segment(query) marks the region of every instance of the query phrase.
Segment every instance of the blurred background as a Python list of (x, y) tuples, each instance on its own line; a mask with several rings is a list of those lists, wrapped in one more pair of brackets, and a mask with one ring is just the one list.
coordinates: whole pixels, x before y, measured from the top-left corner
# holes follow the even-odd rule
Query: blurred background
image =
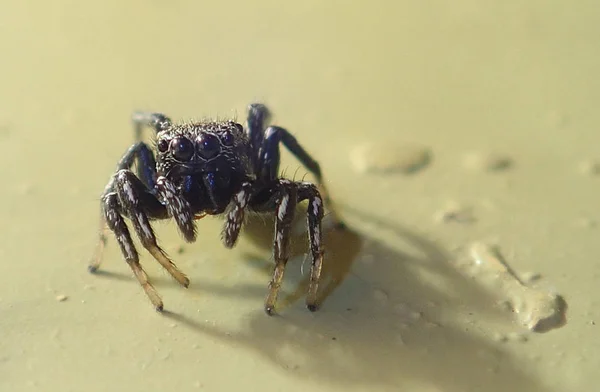
[[(0, 17), (0, 162), (4, 180), (0, 210), (0, 390), (13, 391), (199, 390), (328, 391), (592, 391), (600, 359), (597, 321), (600, 314), (599, 220), (600, 125), (600, 51), (598, 47), (600, 9), (594, 1), (379, 1), (369, 2), (329, 1), (126, 1), (83, 2), (60, 0), (50, 2), (5, 0)], [(179, 288), (144, 251), (141, 260), (165, 300), (166, 315), (155, 314), (111, 238), (99, 277), (85, 271), (97, 238), (99, 196), (122, 154), (134, 140), (130, 117), (134, 110), (160, 111), (181, 120), (211, 117), (245, 119), (247, 104), (262, 101), (271, 108), (274, 123), (287, 127), (321, 164), (328, 187), (351, 231), (328, 233), (323, 308), (313, 314), (304, 309), (306, 239), (299, 235), (294, 259), (290, 261), (279, 316), (270, 318), (261, 311), (272, 264), (269, 222), (251, 222), (239, 246), (230, 252), (220, 245), (220, 219), (201, 220), (198, 243), (184, 244), (171, 222), (155, 226), (162, 244), (192, 281), (189, 291)], [(569, 306), (563, 323), (542, 334), (527, 331), (514, 311), (510, 280), (486, 280), (483, 273), (467, 268), (469, 245), (478, 240), (498, 245), (508, 264), (538, 292), (561, 294)], [(300, 179), (307, 171), (286, 152), (281, 170)]]

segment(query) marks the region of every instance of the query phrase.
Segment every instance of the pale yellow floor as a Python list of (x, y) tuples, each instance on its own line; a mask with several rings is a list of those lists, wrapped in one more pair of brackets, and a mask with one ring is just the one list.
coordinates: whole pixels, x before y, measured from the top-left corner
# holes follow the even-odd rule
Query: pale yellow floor
[[(363, 2), (337, 1), (269, 2), (115, 1), (85, 2), (61, 1), (4, 1), (0, 15), (0, 159), (2, 178), (0, 264), (0, 391), (309, 391), (589, 391), (597, 389), (600, 342), (600, 178), (581, 170), (600, 156), (600, 8), (595, 1), (397, 1)], [(323, 165), (328, 185), (355, 233), (328, 235), (326, 278), (344, 279), (314, 315), (303, 308), (302, 250), (289, 266), (279, 317), (269, 318), (261, 311), (270, 269), (268, 233), (250, 232), (234, 251), (225, 251), (219, 242), (220, 221), (201, 220), (198, 243), (184, 246), (171, 223), (156, 226), (163, 245), (192, 280), (190, 290), (179, 289), (145, 252), (142, 260), (165, 301), (166, 315), (154, 313), (111, 239), (100, 275), (90, 275), (85, 268), (95, 244), (100, 194), (116, 162), (132, 141), (129, 115), (134, 109), (161, 110), (175, 118), (245, 116), (245, 104), (257, 100), (270, 104), (277, 123), (289, 127)], [(517, 274), (540, 273), (539, 288), (563, 295), (568, 305), (566, 324), (545, 334), (527, 333), (512, 314), (501, 309), (502, 294), (457, 268), (466, 246), (478, 240), (497, 244)], [(430, 166), (414, 174), (365, 175), (357, 173), (349, 157), (353, 148), (373, 138), (386, 145), (416, 143), (432, 150)], [(465, 156), (471, 153), (496, 153), (513, 159), (513, 166), (500, 172), (481, 172), (465, 166)], [(473, 221), (441, 221), (439, 217), (452, 202), (470, 209)], [(300, 165), (285, 154), (284, 166), (291, 175)]]

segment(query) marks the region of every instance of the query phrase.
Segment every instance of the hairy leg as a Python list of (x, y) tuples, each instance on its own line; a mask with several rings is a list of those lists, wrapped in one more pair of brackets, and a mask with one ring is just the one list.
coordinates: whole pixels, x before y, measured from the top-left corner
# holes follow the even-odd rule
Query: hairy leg
[(108, 226), (114, 233), (126, 261), (132, 270), (135, 276), (144, 290), (154, 307), (160, 312), (163, 308), (163, 304), (156, 290), (148, 280), (146, 273), (142, 268), (139, 262), (139, 257), (132, 240), (130, 233), (120, 212), (118, 197), (116, 193), (108, 193), (103, 200), (103, 206), (104, 216)]
[(282, 178), (279, 182), (280, 189), (279, 196), (277, 200), (275, 229), (274, 240), (274, 250), (273, 250), (275, 265), (272, 278), (269, 285), (269, 291), (265, 301), (265, 310), (268, 315), (273, 315), (276, 301), (283, 279), (286, 264), (289, 258), (290, 249), (289, 248), (291, 232), (291, 227), (297, 203), (297, 190), (295, 184)]
[(318, 309), (317, 296), (318, 288), (322, 267), (324, 251), (322, 243), (322, 238), (321, 223), (324, 215), (323, 200), (317, 188), (314, 184), (304, 182), (298, 184), (298, 201), (308, 200), (307, 217), (307, 225), (309, 232), (309, 244), (312, 258), (309, 285), (306, 301), (307, 308), (313, 312)]
[(149, 217), (156, 218), (167, 218), (166, 209), (155, 196), (147, 192), (144, 184), (130, 171), (126, 170), (122, 170), (117, 173), (116, 177), (115, 186), (118, 197), (121, 210), (129, 217), (140, 240), (145, 249), (184, 287), (188, 287), (189, 281), (187, 277), (180, 271), (176, 267), (163, 250), (158, 246), (156, 237), (150, 224)]
[(247, 127), (246, 131), (252, 147), (253, 151), (259, 151), (259, 150), (263, 143), (265, 125), (270, 116), (269, 110), (265, 105), (258, 103), (253, 103), (248, 106), (248, 110)]
[[(146, 184), (148, 192), (153, 192), (149, 185), (154, 183), (155, 171), (155, 166), (148, 166), (143, 163), (147, 162), (154, 163), (154, 157), (151, 150), (145, 143), (140, 141), (132, 145), (126, 152), (119, 161), (115, 172), (109, 180), (101, 196), (103, 203), (107, 195), (115, 192), (115, 185), (116, 173), (122, 170), (127, 170), (131, 168), (136, 160), (138, 160), (138, 171), (141, 175), (140, 179)], [(103, 211), (100, 218), (99, 231), (99, 238), (88, 269), (92, 272), (97, 270), (102, 261), (103, 254), (107, 239), (106, 234), (107, 222)]]
[(320, 166), (303, 147), (299, 144), (297, 140), (290, 132), (283, 128), (275, 126), (271, 126), (266, 130), (263, 144), (260, 150), (259, 165), (259, 174), (262, 178), (271, 180), (276, 178), (279, 174), (280, 156), (279, 144), (283, 144), (315, 177), (322, 196), (334, 222), (335, 228), (344, 228), (345, 225), (336, 212), (332, 201), (326, 188)]

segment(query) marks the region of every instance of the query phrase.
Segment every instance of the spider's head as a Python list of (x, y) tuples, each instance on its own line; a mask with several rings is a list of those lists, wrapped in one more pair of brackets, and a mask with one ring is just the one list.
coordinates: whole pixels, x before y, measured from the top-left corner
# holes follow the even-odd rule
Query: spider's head
[(157, 168), (159, 173), (171, 177), (192, 176), (211, 172), (238, 173), (242, 174), (247, 173), (250, 164), (247, 149), (248, 143), (242, 125), (232, 121), (206, 121), (180, 124), (174, 124), (169, 128), (158, 133), (156, 142), (157, 158)]

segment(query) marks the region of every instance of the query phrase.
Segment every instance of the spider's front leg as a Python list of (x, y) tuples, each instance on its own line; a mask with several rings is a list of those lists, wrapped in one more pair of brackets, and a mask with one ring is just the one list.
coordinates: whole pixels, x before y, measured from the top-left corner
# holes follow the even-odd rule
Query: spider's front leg
[[(123, 255), (127, 263), (132, 270), (136, 278), (157, 310), (162, 310), (163, 304), (156, 290), (149, 281), (147, 275), (139, 263), (139, 256), (131, 237), (129, 230), (123, 218), (120, 213), (121, 208), (117, 193), (110, 192), (103, 197), (103, 214), (105, 221), (110, 229), (114, 233)], [(98, 259), (89, 266), (90, 272), (95, 272), (99, 265)]]
[[(148, 189), (152, 190), (155, 188), (156, 166), (155, 158), (153, 153), (146, 143), (142, 142), (142, 131), (144, 126), (152, 127), (156, 133), (170, 126), (171, 122), (169, 117), (161, 113), (143, 112), (135, 112), (132, 116), (136, 143), (132, 145), (117, 164), (116, 172), (125, 169), (131, 169), (135, 161), (137, 161), (137, 170), (138, 176)], [(100, 265), (107, 240), (105, 232), (107, 227), (106, 220), (102, 213), (100, 220), (99, 237), (92, 261), (89, 267), (90, 271), (95, 271)], [(114, 192), (114, 187), (115, 175), (113, 175), (106, 186), (102, 195), (102, 199), (111, 192)]]
[(112, 175), (101, 196), (102, 204), (102, 209), (100, 218), (99, 237), (93, 256), (88, 268), (92, 272), (96, 271), (100, 265), (102, 261), (104, 250), (107, 240), (106, 231), (108, 222), (105, 215), (106, 199), (111, 193), (115, 193), (115, 187), (116, 173), (123, 170), (129, 170), (137, 159), (138, 176), (148, 189), (153, 189), (155, 184), (155, 161), (153, 153), (144, 142), (139, 141), (132, 145), (126, 152), (117, 164), (116, 172)]
[[(142, 244), (152, 255), (179, 283), (185, 287), (189, 286), (189, 280), (172, 262), (163, 250), (158, 246), (156, 237), (150, 224), (149, 218), (158, 219), (164, 219), (168, 217), (168, 210), (134, 173), (126, 169), (121, 169), (115, 175), (103, 198), (103, 207), (104, 217), (109, 228), (113, 231), (120, 246), (123, 256), (154, 306), (159, 311), (163, 309), (163, 303), (155, 289), (148, 280), (147, 276), (139, 262), (139, 258), (123, 216), (129, 217), (135, 230)], [(98, 265), (91, 265), (90, 271), (94, 271)]]
[[(195, 239), (195, 229), (191, 212), (188, 204), (177, 195), (171, 195), (172, 185), (160, 176), (156, 181), (156, 195), (153, 189), (148, 188), (147, 183), (155, 183), (154, 172), (150, 170), (145, 171), (149, 176), (141, 180), (127, 168), (132, 166), (135, 157), (147, 151), (154, 160), (153, 156), (145, 144), (140, 142), (134, 145), (125, 155), (119, 164), (119, 169), (116, 174), (112, 176), (102, 196), (102, 226), (106, 225), (115, 235), (121, 249), (123, 256), (154, 306), (158, 310), (163, 310), (163, 303), (139, 262), (139, 255), (134, 245), (128, 228), (124, 219), (124, 215), (130, 219), (142, 244), (163, 267), (184, 287), (188, 287), (189, 279), (176, 267), (163, 250), (159, 247), (149, 219), (165, 219), (173, 215), (181, 229), (186, 232), (186, 239), (191, 240)], [(90, 272), (96, 271), (99, 266), (101, 253), (97, 251), (89, 267)], [(103, 232), (100, 238), (101, 245), (106, 241)], [(166, 200), (170, 203), (166, 207), (160, 200)]]

